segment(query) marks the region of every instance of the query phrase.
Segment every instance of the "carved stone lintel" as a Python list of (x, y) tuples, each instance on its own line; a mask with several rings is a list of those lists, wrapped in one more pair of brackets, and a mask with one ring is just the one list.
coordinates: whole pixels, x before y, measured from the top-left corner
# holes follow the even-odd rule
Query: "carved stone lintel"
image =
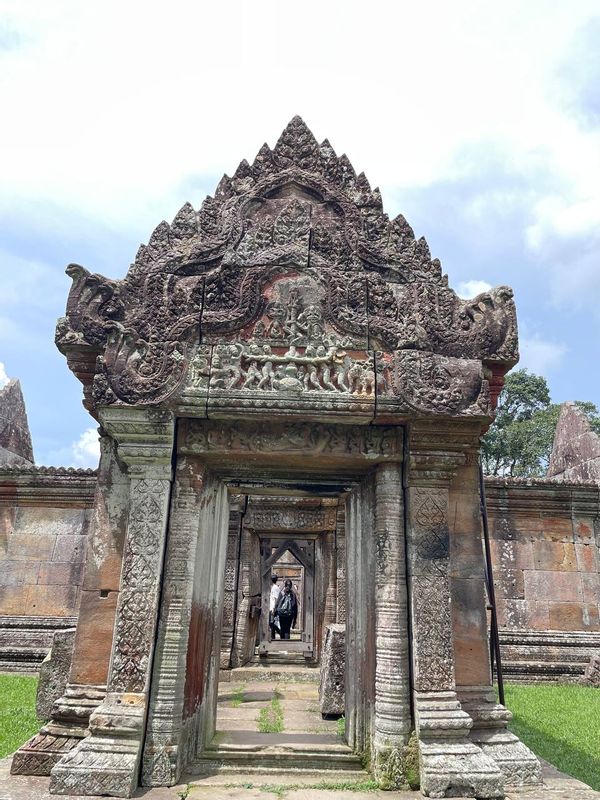
[(292, 423), (270, 422), (268, 426), (263, 423), (243, 422), (232, 423), (215, 420), (203, 421), (189, 420), (183, 429), (178, 442), (178, 452), (195, 455), (222, 453), (229, 455), (260, 453), (273, 456), (307, 454), (343, 459), (368, 457), (373, 460), (377, 458), (396, 461), (402, 458), (402, 449), (397, 427), (332, 425), (296, 422)]
[(502, 773), (506, 786), (536, 785), (542, 782), (541, 765), (534, 753), (513, 734), (508, 729), (508, 724), (512, 718), (511, 712), (502, 705), (496, 702), (494, 692), (488, 687), (461, 687), (458, 691), (462, 707), (471, 717), (473, 721), (470, 738), (484, 753), (495, 761)]
[(106, 699), (90, 716), (91, 735), (63, 757), (51, 772), (50, 792), (57, 794), (109, 794), (126, 798), (136, 789), (148, 700), (151, 658), (154, 645), (170, 486), (170, 464), (173, 441), (173, 420), (171, 416), (137, 409), (112, 408), (100, 413), (103, 426), (117, 441), (119, 456), (127, 465), (130, 478), (129, 511), (107, 694)]

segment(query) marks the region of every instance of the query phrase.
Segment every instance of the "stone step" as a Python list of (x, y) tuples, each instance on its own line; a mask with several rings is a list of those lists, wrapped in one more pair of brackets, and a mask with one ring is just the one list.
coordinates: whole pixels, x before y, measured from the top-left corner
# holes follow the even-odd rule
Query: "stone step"
[(272, 770), (262, 773), (258, 771), (240, 770), (236, 771), (225, 770), (190, 778), (186, 775), (183, 781), (189, 784), (191, 798), (195, 788), (212, 786), (232, 788), (238, 785), (244, 787), (251, 785), (255, 787), (266, 784), (273, 786), (307, 785), (312, 786), (323, 784), (333, 785), (342, 783), (346, 784), (361, 783), (371, 780), (371, 775), (362, 769), (356, 770), (334, 770), (336, 769), (290, 771)]
[(318, 667), (306, 667), (291, 665), (269, 666), (255, 665), (257, 666), (246, 666), (229, 670), (226, 674), (220, 673), (220, 680), (248, 683), (266, 681), (277, 683), (283, 682), (300, 683), (319, 683), (320, 671)]
[(359, 773), (364, 780), (365, 774), (360, 760), (354, 753), (326, 752), (322, 750), (291, 751), (286, 749), (273, 747), (260, 751), (234, 751), (223, 749), (207, 750), (195, 760), (191, 773), (195, 775), (244, 771), (252, 773), (268, 772), (301, 773), (320, 773), (328, 777), (332, 772)]

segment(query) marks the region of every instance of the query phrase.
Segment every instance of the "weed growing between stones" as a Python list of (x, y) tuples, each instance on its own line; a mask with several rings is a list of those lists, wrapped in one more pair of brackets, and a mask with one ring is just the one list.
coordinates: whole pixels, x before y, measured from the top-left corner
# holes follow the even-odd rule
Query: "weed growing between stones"
[(283, 711), (279, 696), (273, 698), (268, 706), (261, 709), (257, 720), (257, 724), (259, 732), (264, 733), (281, 733), (284, 729), (284, 724)]
[(345, 738), (346, 729), (345, 724), (346, 723), (344, 714), (336, 721), (336, 732), (339, 737)]
[(245, 684), (243, 684), (235, 689), (232, 694), (231, 704), (230, 702), (231, 707), (236, 708), (240, 706), (244, 702), (245, 698)]

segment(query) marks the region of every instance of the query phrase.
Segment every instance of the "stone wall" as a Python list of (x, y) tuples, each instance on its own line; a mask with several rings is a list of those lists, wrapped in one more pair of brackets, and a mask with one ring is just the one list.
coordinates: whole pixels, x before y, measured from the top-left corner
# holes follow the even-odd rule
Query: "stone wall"
[(71, 627), (75, 624), (78, 614), (83, 563), (96, 481), (95, 473), (90, 470), (60, 469), (29, 466), (2, 466), (0, 470), (0, 670), (36, 670), (50, 648), (54, 631)]
[[(594, 483), (487, 478), (486, 483), (492, 552), (505, 673), (509, 679), (577, 680), (582, 674), (592, 654), (600, 650), (600, 592), (598, 544), (600, 537), (600, 487)], [(5, 466), (0, 469), (0, 669), (36, 670), (50, 648), (54, 631), (74, 625), (78, 612), (86, 536), (92, 512), (96, 475), (90, 470)], [(344, 619), (345, 577), (344, 558), (340, 557), (336, 567), (338, 621)], [(232, 622), (224, 615), (223, 644), (230, 659)], [(343, 556), (344, 526), (343, 507), (338, 516), (337, 548)], [(239, 510), (232, 515), (231, 545), (238, 544)], [(225, 574), (226, 588), (233, 590), (233, 575)]]
[(598, 546), (600, 539), (600, 487), (594, 483), (573, 483), (542, 480), (486, 479), (486, 488), (499, 622), (503, 647), (505, 673), (511, 678), (560, 679), (576, 680), (581, 676), (592, 653), (600, 649), (600, 594)]

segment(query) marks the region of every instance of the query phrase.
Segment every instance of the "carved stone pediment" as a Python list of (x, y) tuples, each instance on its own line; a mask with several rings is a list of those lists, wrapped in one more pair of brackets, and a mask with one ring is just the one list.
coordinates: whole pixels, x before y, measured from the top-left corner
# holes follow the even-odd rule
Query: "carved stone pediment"
[[(403, 365), (422, 376), (437, 369), (438, 391), (420, 396), (420, 387), (412, 382), (405, 407), (427, 413), (487, 413), (482, 365), (504, 372), (517, 361), (517, 332), (512, 290), (503, 286), (465, 302), (453, 292), (423, 238), (417, 240), (402, 215), (391, 221), (383, 210), (379, 191), (371, 188), (364, 174), (357, 175), (345, 155), (338, 157), (327, 140), (319, 144), (300, 118), (294, 117), (273, 149), (264, 144), (252, 165), (243, 160), (232, 177), (225, 176), (198, 212), (186, 203), (170, 225), (163, 221), (139, 250), (126, 278), (117, 282), (72, 265), (66, 270), (73, 280), (65, 318), (58, 322), (56, 342), (85, 386), (89, 408), (120, 403), (139, 405), (173, 404), (190, 391), (224, 413), (246, 402), (267, 408), (332, 409), (372, 415), (377, 393), (394, 398), (399, 411)], [(461, 388), (458, 373), (466, 370), (468, 389)], [(450, 393), (440, 403), (442, 389)], [(479, 364), (477, 380), (472, 361)], [(384, 354), (378, 366), (376, 352)]]

